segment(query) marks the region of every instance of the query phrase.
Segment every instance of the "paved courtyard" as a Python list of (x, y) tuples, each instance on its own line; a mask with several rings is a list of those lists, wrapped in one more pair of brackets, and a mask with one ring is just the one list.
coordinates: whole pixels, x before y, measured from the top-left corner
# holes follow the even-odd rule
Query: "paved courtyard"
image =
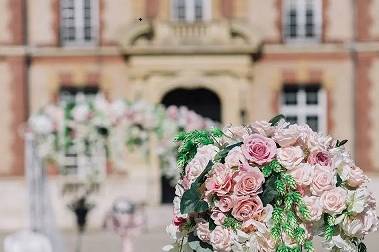
[[(162, 247), (170, 242), (170, 240), (165, 232), (165, 226), (169, 221), (172, 211), (170, 206), (161, 206), (147, 209), (148, 224), (146, 230), (143, 231), (143, 235), (139, 235), (134, 241), (134, 252), (150, 252), (161, 251)], [(82, 247), (81, 252), (117, 252), (121, 251), (121, 239), (116, 235), (107, 231), (101, 230), (90, 230), (83, 236), (82, 243)], [(65, 231), (63, 235), (65, 243), (66, 252), (75, 252), (76, 238), (76, 233), (71, 231)], [(368, 250), (370, 252), (379, 251), (377, 247), (379, 244), (379, 233), (376, 233), (369, 236), (367, 240)], [(316, 251), (325, 251), (319, 247), (319, 242), (316, 242)], [(4, 233), (0, 236), (1, 244), (6, 234)], [(0, 252), (4, 252), (1, 246)]]

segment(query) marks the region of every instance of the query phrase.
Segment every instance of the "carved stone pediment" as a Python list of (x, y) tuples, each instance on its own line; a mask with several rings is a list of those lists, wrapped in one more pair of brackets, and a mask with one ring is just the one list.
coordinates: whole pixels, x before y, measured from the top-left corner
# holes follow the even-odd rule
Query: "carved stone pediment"
[(151, 54), (203, 54), (236, 53), (251, 54), (257, 52), (261, 45), (262, 40), (259, 32), (249, 23), (235, 20), (223, 20), (219, 21), (201, 22), (190, 23), (163, 21), (146, 22), (134, 23), (126, 27), (120, 42), (122, 48), (126, 55)]

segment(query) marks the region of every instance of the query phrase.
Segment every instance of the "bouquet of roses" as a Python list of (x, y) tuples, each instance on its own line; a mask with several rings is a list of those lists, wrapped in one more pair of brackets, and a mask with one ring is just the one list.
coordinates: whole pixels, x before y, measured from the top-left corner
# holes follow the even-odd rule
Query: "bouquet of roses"
[(362, 239), (370, 232), (376, 231), (378, 226), (378, 218), (376, 214), (376, 201), (367, 188), (368, 179), (355, 164), (343, 146), (347, 141), (340, 141), (313, 131), (306, 125), (291, 125), (283, 120), (283, 116), (277, 116), (268, 122), (262, 121), (241, 127), (227, 127), (223, 130), (195, 131), (179, 134), (176, 139), (181, 142), (177, 160), (181, 175), (176, 188), (176, 197), (174, 201), (174, 222), (166, 229), (177, 242), (165, 247), (165, 251), (217, 251), (222, 252), (233, 251), (248, 252), (268, 251), (287, 252), (314, 251), (313, 237), (317, 235), (323, 237), (323, 244), (326, 249), (334, 251), (367, 251)]

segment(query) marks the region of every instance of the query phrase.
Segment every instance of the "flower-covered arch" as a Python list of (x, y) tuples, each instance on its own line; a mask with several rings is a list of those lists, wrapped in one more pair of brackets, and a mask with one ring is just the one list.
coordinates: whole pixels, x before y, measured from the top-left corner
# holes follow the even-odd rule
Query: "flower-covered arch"
[[(77, 95), (73, 101), (47, 105), (31, 116), (28, 122), (28, 131), (32, 134), (38, 154), (44, 163), (53, 162), (58, 166), (62, 175), (73, 175), (83, 182), (93, 181), (99, 182), (106, 177), (106, 167), (109, 160), (116, 169), (125, 169), (125, 147), (135, 151), (147, 152), (152, 151), (150, 147), (151, 138), (155, 138), (157, 143), (154, 151), (158, 157), (162, 175), (166, 176), (175, 182), (177, 177), (176, 166), (176, 154), (177, 144), (172, 141), (175, 135), (184, 130), (204, 129), (215, 125), (215, 123), (184, 107), (171, 106), (166, 109), (161, 105), (155, 105), (140, 100), (133, 102), (120, 99), (111, 101), (106, 98), (100, 94), (91, 100), (82, 95)], [(76, 168), (75, 174), (72, 174), (72, 167)]]

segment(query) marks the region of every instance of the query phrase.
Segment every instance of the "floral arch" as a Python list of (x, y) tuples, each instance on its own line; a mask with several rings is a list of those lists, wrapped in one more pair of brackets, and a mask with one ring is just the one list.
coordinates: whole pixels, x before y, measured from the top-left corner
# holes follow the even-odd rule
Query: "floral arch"
[(88, 99), (83, 95), (77, 95), (73, 102), (63, 102), (47, 105), (31, 116), (28, 122), (28, 131), (33, 137), (38, 155), (44, 163), (53, 162), (59, 167), (60, 174), (70, 176), (84, 183), (101, 182), (106, 176), (106, 168), (109, 161), (114, 168), (123, 170), (126, 168), (124, 162), (126, 153), (125, 148), (144, 153), (151, 152), (151, 140), (155, 139), (155, 153), (158, 157), (161, 174), (175, 183), (177, 178), (176, 165), (176, 154), (177, 144), (171, 140), (181, 131), (207, 128), (215, 125), (215, 123), (184, 107), (170, 106), (166, 108), (162, 105), (155, 105), (140, 100), (133, 102), (125, 100), (108, 100), (101, 94), (92, 99)]

